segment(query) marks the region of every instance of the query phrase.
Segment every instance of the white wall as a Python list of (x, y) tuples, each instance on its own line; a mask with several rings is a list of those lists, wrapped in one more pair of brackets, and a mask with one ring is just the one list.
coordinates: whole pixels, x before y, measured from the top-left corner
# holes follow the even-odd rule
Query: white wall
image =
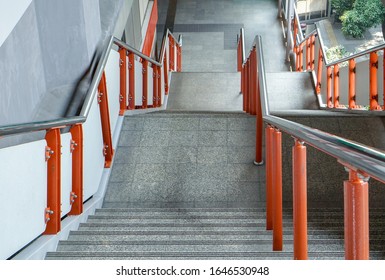
[(0, 0), (0, 23), (1, 21), (0, 28), (0, 47), (12, 31), (30, 4), (31, 4), (32, 0), (19, 0), (15, 1), (5, 0)]

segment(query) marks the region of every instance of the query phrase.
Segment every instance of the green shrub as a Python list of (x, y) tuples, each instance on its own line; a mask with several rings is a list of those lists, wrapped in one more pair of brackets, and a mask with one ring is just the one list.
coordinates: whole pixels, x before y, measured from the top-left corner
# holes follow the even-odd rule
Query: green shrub
[(340, 18), (342, 22), (342, 32), (347, 36), (351, 36), (354, 38), (363, 38), (364, 33), (367, 29), (382, 23), (384, 16), (385, 10), (383, 5), (380, 0), (355, 0), (352, 10), (346, 11), (343, 14)]
[(354, 0), (332, 0), (331, 4), (333, 9), (335, 10), (336, 19), (343, 15), (345, 11), (351, 10), (353, 8)]

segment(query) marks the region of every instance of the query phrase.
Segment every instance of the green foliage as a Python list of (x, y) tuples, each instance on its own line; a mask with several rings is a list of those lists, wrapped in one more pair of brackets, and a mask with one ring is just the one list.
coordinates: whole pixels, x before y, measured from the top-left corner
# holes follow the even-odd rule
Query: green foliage
[[(339, 60), (340, 59), (346, 57), (350, 55), (342, 45), (337, 45), (339, 46), (332, 47), (326, 50), (326, 55), (327, 61), (328, 63)], [(343, 67), (344, 67), (348, 65), (348, 63), (343, 63), (338, 66)]]
[(331, 4), (333, 9), (335, 10), (336, 19), (343, 15), (345, 11), (348, 11), (352, 9), (353, 8), (354, 0), (332, 0)]
[(364, 33), (367, 29), (382, 23), (384, 18), (385, 10), (383, 5), (380, 0), (355, 0), (352, 10), (346, 11), (343, 14), (340, 18), (342, 22), (342, 32), (347, 36), (351, 36), (354, 38), (362, 38)]

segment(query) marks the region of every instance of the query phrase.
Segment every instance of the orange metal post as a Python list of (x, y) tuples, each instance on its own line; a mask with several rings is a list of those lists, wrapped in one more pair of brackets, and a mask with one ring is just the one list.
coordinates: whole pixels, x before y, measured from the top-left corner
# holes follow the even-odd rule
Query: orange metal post
[(317, 94), (321, 94), (321, 82), (322, 78), (323, 60), (323, 56), (321, 48), (319, 51), (318, 61), (317, 74), (317, 81), (316, 92)]
[(316, 36), (314, 35), (312, 36), (311, 37), (311, 42), (310, 55), (311, 65), (310, 70), (314, 70), (315, 68), (315, 38)]
[(46, 221), (46, 228), (43, 234), (54, 234), (58, 233), (61, 229), (61, 137), (59, 128), (54, 128), (47, 131), (45, 138), (47, 143), (46, 151), (47, 171), (47, 198)]
[(368, 183), (363, 180), (356, 171), (350, 170), (349, 173), (349, 180), (344, 182), (344, 203), (345, 245), (345, 259), (350, 260), (369, 260), (369, 217), (368, 194)]
[(339, 100), (340, 99), (339, 92), (339, 85), (340, 87), (339, 80), (339, 67), (337, 63), (336, 65), (334, 65), (334, 99), (334, 107), (336, 108), (340, 107)]
[(246, 104), (246, 100), (245, 87), (246, 73), (246, 69), (245, 65), (242, 65), (241, 76), (241, 89), (240, 94), (243, 94), (243, 110), (245, 113), (247, 108)]
[(356, 88), (356, 64), (354, 59), (350, 59), (352, 60), (349, 60), (349, 109), (355, 109), (356, 107), (356, 92), (355, 94)]
[(98, 88), (99, 92), (99, 99), (100, 111), (102, 130), (103, 135), (104, 147), (103, 151), (105, 156), (105, 167), (110, 169), (114, 152), (112, 142), (112, 135), (111, 131), (110, 118), (108, 100), (108, 96), (106, 82), (105, 74), (104, 72)]
[(81, 124), (75, 124), (70, 130), (72, 138), (71, 153), (72, 151), (72, 182), (71, 205), (71, 210), (68, 215), (80, 215), (83, 211), (83, 128)]
[(175, 43), (173, 38), (170, 34), (169, 37), (169, 53), (170, 57), (169, 62), (169, 67), (170, 71), (174, 71), (175, 61)]
[(143, 60), (142, 65), (142, 72), (143, 76), (142, 81), (142, 91), (143, 89), (142, 96), (142, 108), (146, 109), (148, 106), (148, 62), (147, 60)]
[(378, 103), (378, 85), (377, 80), (378, 60), (378, 56), (376, 52), (371, 52), (370, 55), (370, 110), (381, 110), (381, 109)]
[(165, 88), (165, 95), (168, 95), (169, 91), (169, 78), (168, 80), (169, 75), (167, 74), (169, 74), (168, 61), (167, 56), (167, 52), (165, 52), (164, 57), (164, 61), (163, 65), (164, 71), (164, 80), (165, 86), (164, 84)]
[(263, 138), (263, 121), (261, 104), (260, 95), (260, 84), (258, 83), (256, 87), (256, 109), (257, 107), (256, 116), (256, 153), (254, 165), (263, 165), (262, 150), (263, 142), (262, 144)]
[(135, 109), (135, 57), (134, 53), (129, 53), (128, 57), (129, 59), (129, 85), (128, 104), (128, 109), (131, 110)]
[(121, 48), (120, 50), (119, 48), (120, 60), (120, 108), (119, 115), (123, 115), (127, 108), (127, 59), (126, 61), (127, 52), (125, 49)]
[(282, 251), (283, 247), (283, 233), (282, 194), (282, 139), (281, 132), (276, 129), (273, 133), (273, 162), (274, 166), (273, 171), (273, 251)]
[(256, 109), (257, 111), (256, 104), (256, 99), (257, 83), (256, 62), (256, 49), (254, 46), (250, 54), (250, 77), (249, 81), (250, 85), (249, 87), (250, 97), (250, 114), (252, 115), (256, 115)]
[(332, 78), (333, 78), (332, 74), (332, 70), (331, 66), (328, 66), (327, 69), (327, 107), (329, 108), (333, 108), (332, 97)]
[(245, 66), (245, 89), (244, 96), (246, 109), (246, 113), (249, 113), (250, 111), (250, 98), (249, 93), (250, 95), (249, 88), (250, 73), (249, 68), (250, 64), (249, 63), (249, 57), (246, 61)]
[(300, 64), (301, 56), (301, 51), (300, 46), (296, 46), (298, 47), (295, 47), (296, 53), (296, 71), (299, 72), (300, 72), (300, 68), (301, 62)]
[(273, 155), (273, 136), (274, 130), (271, 126), (267, 126), (265, 130), (266, 144), (265, 142), (266, 154), (266, 230), (273, 230), (273, 179), (274, 181), (273, 174), (273, 164), (274, 160)]
[(307, 186), (306, 147), (300, 141), (296, 140), (295, 145), (292, 149), (293, 165), (293, 226), (294, 248), (294, 260), (304, 260), (308, 259), (307, 225)]
[[(293, 24), (293, 34), (294, 42), (293, 46), (294, 48), (298, 48), (297, 43), (298, 27), (296, 19), (296, 18), (295, 16), (292, 22)], [(294, 49), (295, 54), (296, 53), (296, 49)], [(297, 55), (297, 59), (298, 61), (298, 57)]]

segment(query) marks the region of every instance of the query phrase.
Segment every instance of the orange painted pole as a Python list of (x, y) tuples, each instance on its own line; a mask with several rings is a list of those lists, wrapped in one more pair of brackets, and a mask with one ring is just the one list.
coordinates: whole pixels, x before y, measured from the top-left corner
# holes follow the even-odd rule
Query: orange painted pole
[(105, 73), (103, 73), (98, 89), (99, 91), (99, 104), (102, 130), (104, 145), (103, 151), (105, 156), (105, 168), (110, 168), (111, 166), (114, 153), (112, 142), (112, 137), (110, 119), (108, 100), (108, 96), (106, 82)]
[(128, 103), (128, 109), (131, 110), (135, 109), (135, 57), (134, 53), (129, 53), (128, 57), (129, 59), (129, 84)]
[(250, 98), (249, 93), (250, 95), (249, 88), (250, 73), (249, 68), (249, 57), (246, 61), (245, 66), (245, 90), (244, 94), (246, 110), (246, 113), (249, 113), (250, 111)]
[(321, 86), (322, 78), (323, 60), (323, 56), (321, 48), (319, 51), (318, 59), (317, 76), (317, 81), (316, 92), (317, 94), (321, 94)]
[(275, 130), (273, 133), (273, 163), (275, 168), (273, 168), (273, 251), (282, 251), (283, 247), (283, 233), (282, 194), (282, 136), (280, 130)]
[(369, 217), (368, 194), (368, 183), (358, 176), (357, 171), (349, 170), (349, 180), (344, 182), (344, 213), (345, 259), (350, 260), (369, 260)]
[(250, 93), (250, 114), (252, 115), (256, 115), (257, 108), (256, 107), (256, 102), (257, 104), (256, 98), (257, 90), (257, 86), (258, 80), (257, 82), (256, 63), (256, 49), (254, 46), (250, 54), (250, 80), (249, 78), (250, 85), (249, 89)]
[(370, 55), (370, 106), (370, 110), (381, 110), (381, 109), (378, 103), (378, 84), (377, 80), (378, 60), (378, 56), (376, 52), (371, 52)]
[(315, 38), (316, 36), (314, 35), (312, 36), (311, 37), (311, 42), (310, 55), (311, 65), (310, 70), (314, 70), (315, 68)]
[(127, 61), (126, 56), (127, 58), (127, 52), (125, 49), (121, 48), (120, 50), (119, 48), (120, 60), (120, 108), (119, 115), (123, 116), (127, 108)]
[(274, 130), (271, 126), (267, 126), (265, 130), (265, 138), (266, 144), (265, 142), (266, 154), (266, 230), (273, 230), (273, 180), (274, 182), (273, 173), (273, 164), (274, 160), (273, 155), (273, 136)]
[(350, 59), (352, 60), (349, 60), (349, 109), (355, 109), (356, 107), (356, 63), (354, 59)]
[(293, 167), (293, 228), (294, 250), (294, 260), (304, 260), (308, 259), (307, 215), (307, 168), (306, 164), (307, 160), (306, 155), (306, 146), (304, 146), (302, 142), (296, 140), (293, 149), (292, 147)]
[(256, 152), (254, 164), (258, 166), (263, 165), (262, 149), (263, 143), (262, 144), (263, 138), (263, 120), (261, 104), (260, 95), (260, 84), (258, 83), (256, 87), (256, 109), (257, 107), (256, 116)]
[(332, 97), (332, 80), (333, 76), (332, 74), (332, 70), (331, 66), (328, 66), (327, 69), (327, 107), (329, 108), (333, 108)]
[(246, 74), (246, 64), (242, 65), (241, 76), (241, 90), (240, 94), (243, 94), (243, 110), (245, 113), (247, 109), (246, 102), (246, 94), (245, 90)]
[(70, 130), (72, 138), (71, 144), (72, 162), (72, 184), (71, 201), (70, 199), (71, 205), (71, 209), (68, 215), (80, 215), (83, 211), (83, 129), (82, 124), (75, 124)]
[(61, 141), (60, 128), (54, 128), (47, 131), (45, 137), (47, 144), (46, 150), (47, 172), (47, 206), (45, 215), (46, 219), (46, 228), (43, 234), (54, 234), (58, 233), (61, 229)]
[(170, 55), (169, 63), (169, 67), (170, 71), (174, 71), (175, 70), (174, 65), (175, 67), (175, 45), (173, 37), (169, 35), (169, 57)]
[(340, 93), (339, 88), (340, 85), (339, 80), (339, 67), (337, 63), (335, 66), (334, 64), (334, 83), (333, 87), (334, 91), (334, 108), (338, 108), (340, 107), (339, 100), (340, 98), (339, 91)]
[(296, 71), (299, 72), (300, 72), (300, 58), (301, 60), (300, 53), (300, 46), (296, 46), (295, 48), (296, 58)]
[(164, 61), (163, 65), (164, 71), (164, 80), (165, 86), (164, 84), (165, 88), (165, 95), (168, 95), (169, 91), (169, 78), (168, 80), (169, 74), (168, 76), (169, 72), (168, 65), (167, 52), (165, 52), (164, 55)]
[(143, 76), (142, 81), (142, 107), (143, 109), (147, 109), (148, 107), (148, 62), (147, 60), (143, 60), (142, 65), (142, 72)]

